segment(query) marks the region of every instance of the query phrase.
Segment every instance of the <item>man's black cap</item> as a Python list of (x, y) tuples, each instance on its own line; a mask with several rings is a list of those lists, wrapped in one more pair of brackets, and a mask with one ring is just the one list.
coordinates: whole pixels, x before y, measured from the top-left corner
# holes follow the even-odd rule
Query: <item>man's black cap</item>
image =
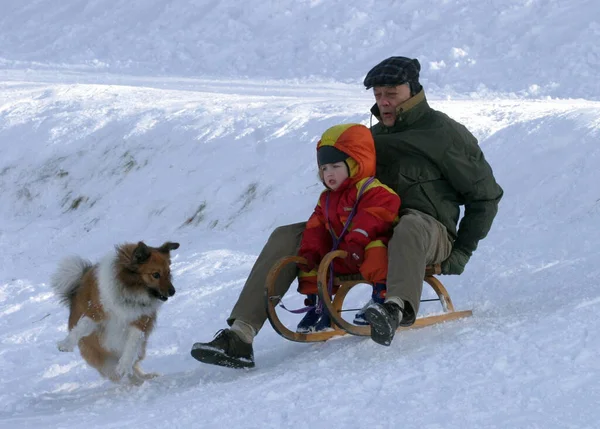
[(412, 96), (421, 90), (421, 86), (419, 82), (419, 73), (421, 68), (418, 60), (399, 56), (395, 56), (386, 59), (375, 66), (369, 71), (364, 80), (364, 84), (367, 89), (377, 86), (395, 86), (409, 83)]

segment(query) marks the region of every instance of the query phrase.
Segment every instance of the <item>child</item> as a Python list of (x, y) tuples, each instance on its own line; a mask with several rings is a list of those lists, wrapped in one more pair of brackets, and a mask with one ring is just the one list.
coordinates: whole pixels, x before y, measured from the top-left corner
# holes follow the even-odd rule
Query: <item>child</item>
[[(374, 142), (370, 130), (361, 124), (342, 124), (327, 129), (317, 144), (317, 158), (320, 178), (327, 189), (321, 195), (318, 203), (306, 226), (298, 255), (306, 259), (306, 264), (299, 264), (299, 292), (307, 295), (306, 304), (312, 306), (298, 325), (297, 332), (303, 333), (324, 331), (330, 327), (329, 316), (317, 306), (317, 286), (316, 279), (318, 266), (325, 254), (333, 250), (344, 250), (349, 255), (343, 260), (337, 257), (332, 264), (335, 274), (361, 274), (366, 280), (375, 284), (372, 296), (373, 301), (383, 303), (385, 295), (385, 282), (387, 274), (387, 243), (400, 208), (400, 197), (392, 190), (375, 179), (376, 161)], [(355, 317), (354, 324), (367, 324), (362, 310)]]

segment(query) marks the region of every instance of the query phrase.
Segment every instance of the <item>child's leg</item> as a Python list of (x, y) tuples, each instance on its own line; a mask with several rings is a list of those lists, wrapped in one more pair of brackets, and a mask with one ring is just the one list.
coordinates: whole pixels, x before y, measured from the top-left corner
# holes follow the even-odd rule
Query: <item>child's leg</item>
[(357, 325), (364, 326), (368, 324), (364, 316), (367, 307), (374, 303), (382, 304), (385, 300), (386, 291), (387, 261), (387, 248), (379, 239), (370, 243), (365, 250), (365, 260), (360, 269), (363, 278), (373, 284), (371, 299), (357, 312), (354, 318), (353, 323)]
[[(317, 279), (317, 272), (318, 271), (314, 270), (308, 273), (299, 270), (298, 281), (298, 292), (302, 294), (309, 295), (318, 295)], [(339, 288), (339, 285), (334, 285), (330, 293), (332, 299)]]
[(387, 247), (379, 240), (375, 240), (367, 245), (365, 249), (365, 258), (363, 263), (360, 268), (360, 272), (364, 279), (372, 283), (385, 283), (387, 276), (388, 263), (387, 258)]
[(372, 300), (377, 303), (382, 304), (386, 301), (385, 300), (387, 289), (386, 284), (385, 282), (381, 282), (379, 283), (374, 283), (373, 285)]
[(296, 332), (301, 333), (307, 333), (318, 332), (330, 329), (331, 323), (329, 316), (324, 308), (318, 308), (317, 283), (317, 272), (314, 271), (307, 273), (300, 271), (298, 278), (299, 283), (298, 290), (301, 293), (306, 295), (305, 302), (304, 300), (305, 305), (311, 307), (306, 313), (298, 325), (297, 324)]
[(298, 278), (298, 292), (305, 295), (317, 295), (317, 272), (318, 271), (314, 270), (310, 272), (299, 271)]

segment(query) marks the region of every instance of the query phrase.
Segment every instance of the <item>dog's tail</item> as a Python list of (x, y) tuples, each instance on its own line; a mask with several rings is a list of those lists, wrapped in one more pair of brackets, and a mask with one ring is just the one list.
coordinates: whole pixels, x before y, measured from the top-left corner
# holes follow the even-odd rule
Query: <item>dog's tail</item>
[(90, 270), (93, 266), (91, 262), (75, 255), (64, 259), (60, 262), (57, 270), (53, 275), (51, 279), (51, 286), (60, 299), (60, 302), (65, 305), (69, 306), (72, 299), (81, 285), (81, 281), (86, 272)]

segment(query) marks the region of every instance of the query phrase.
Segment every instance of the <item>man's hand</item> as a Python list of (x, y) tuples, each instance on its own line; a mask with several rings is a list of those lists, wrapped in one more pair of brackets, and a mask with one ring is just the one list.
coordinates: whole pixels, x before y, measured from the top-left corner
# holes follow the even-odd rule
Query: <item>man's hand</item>
[(350, 242), (345, 246), (346, 248), (347, 255), (344, 261), (345, 265), (351, 270), (358, 273), (360, 267), (364, 261), (364, 257), (365, 251), (364, 247), (354, 242)]
[(317, 268), (320, 262), (320, 256), (316, 253), (306, 253), (298, 255), (306, 259), (306, 263), (297, 263), (298, 268), (302, 271), (309, 273)]
[(470, 258), (470, 256), (463, 251), (455, 248), (452, 251), (450, 255), (446, 260), (442, 262), (441, 266), (442, 270), (442, 274), (447, 275), (459, 275), (463, 273), (464, 269)]

